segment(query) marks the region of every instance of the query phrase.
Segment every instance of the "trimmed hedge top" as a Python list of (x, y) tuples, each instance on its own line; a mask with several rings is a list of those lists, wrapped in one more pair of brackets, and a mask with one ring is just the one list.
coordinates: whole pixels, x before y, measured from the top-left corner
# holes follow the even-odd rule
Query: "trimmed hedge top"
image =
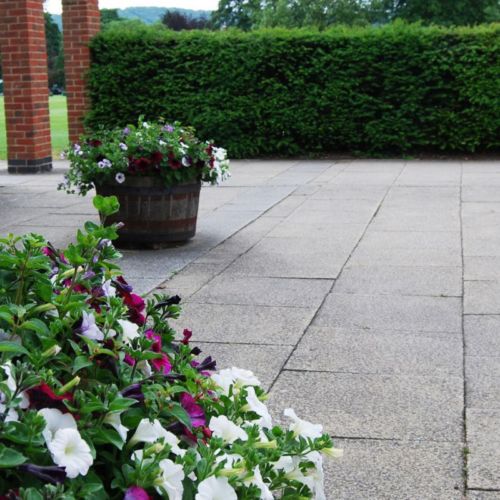
[(93, 61), (88, 81), (93, 104), (87, 122), (90, 127), (122, 125), (133, 122), (142, 114), (149, 119), (179, 120), (195, 127), (202, 138), (214, 140), (228, 149), (232, 158), (283, 155), (299, 155), (344, 152), (363, 155), (432, 152), (473, 152), (499, 149), (500, 125), (500, 25), (448, 29), (396, 23), (382, 28), (339, 28), (323, 32), (300, 30), (268, 30), (245, 33), (237, 31), (176, 33), (157, 28), (135, 27), (110, 29), (97, 36), (91, 44)]

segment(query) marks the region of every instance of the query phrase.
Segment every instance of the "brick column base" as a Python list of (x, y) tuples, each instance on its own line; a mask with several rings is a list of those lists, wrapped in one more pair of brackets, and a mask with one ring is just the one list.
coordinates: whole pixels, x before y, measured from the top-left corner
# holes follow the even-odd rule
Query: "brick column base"
[(43, 9), (41, 0), (0, 0), (0, 48), (2, 55), (8, 154), (8, 171), (14, 173), (35, 173), (52, 169), (50, 126), (48, 100), (48, 88), (47, 61)]

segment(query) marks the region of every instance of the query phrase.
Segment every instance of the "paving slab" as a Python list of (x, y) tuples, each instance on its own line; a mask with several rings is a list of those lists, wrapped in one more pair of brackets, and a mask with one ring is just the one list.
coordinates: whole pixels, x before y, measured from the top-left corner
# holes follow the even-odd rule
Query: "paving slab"
[(461, 332), (461, 299), (450, 297), (434, 297), (383, 295), (369, 295), (333, 293), (329, 294), (314, 321), (314, 325), (318, 326), (374, 330), (395, 330), (417, 332), (447, 332), (454, 333)]
[(334, 445), (344, 449), (344, 456), (340, 459), (325, 461), (326, 479), (325, 483), (326, 497), (331, 500), (385, 500), (389, 499), (406, 500), (434, 500), (438, 499), (455, 500), (463, 500), (463, 479), (462, 474), (463, 462), (461, 445), (456, 443), (407, 442), (363, 440), (335, 440)]
[(465, 338), (466, 354), (470, 356), (497, 356), (500, 351), (500, 316), (479, 316), (469, 315), (464, 317), (464, 334)]
[(467, 455), (468, 488), (500, 490), (500, 435), (498, 431), (500, 427), (500, 410), (489, 410), (467, 409), (466, 415), (467, 427), (467, 445), (469, 453)]
[(444, 377), (451, 375), (460, 377), (462, 373), (462, 364), (463, 350), (461, 335), (443, 335), (400, 333), (396, 332), (352, 331), (342, 329), (310, 327), (300, 341), (287, 364), (286, 369), (349, 373), (376, 374), (400, 374), (440, 376)]
[(374, 266), (352, 266), (348, 265), (343, 270), (341, 275), (335, 285), (335, 293), (343, 293), (404, 295), (453, 296), (462, 296), (462, 267), (421, 267), (372, 265)]
[(464, 281), (464, 314), (500, 314), (500, 281)]
[(174, 322), (180, 330), (187, 327), (193, 331), (193, 340), (202, 341), (270, 345), (296, 345), (315, 313), (315, 308), (266, 307), (250, 305), (231, 305), (192, 303), (183, 304), (183, 312), (179, 320)]
[(191, 302), (240, 305), (280, 306), (291, 307), (318, 307), (321, 303), (333, 284), (333, 280), (288, 279), (274, 278), (239, 277), (225, 273), (217, 277), (190, 298)]
[(500, 353), (494, 353), (498, 356), (466, 356), (465, 362), (466, 384), (466, 401), (467, 407), (479, 409), (496, 409), (500, 410)]
[(470, 281), (494, 281), (492, 280), (500, 281), (500, 256), (464, 256), (464, 279)]
[(240, 276), (257, 276), (276, 277), (333, 279), (337, 277), (348, 258), (357, 241), (353, 235), (350, 241), (327, 241), (317, 238), (284, 238), (268, 237), (263, 239), (248, 252), (242, 256), (228, 268), (227, 272)]
[(482, 490), (478, 490), (469, 489), (467, 492), (466, 498), (470, 500), (500, 500), (500, 490), (495, 491), (491, 490), (492, 491)]
[(284, 409), (292, 407), (300, 417), (313, 422), (322, 422), (326, 432), (338, 437), (411, 440), (424, 440), (458, 442), (462, 439), (463, 381), (461, 377), (447, 376), (442, 378), (398, 375), (393, 376), (337, 373), (284, 371), (279, 376), (271, 391), (269, 405), (276, 417), (281, 415)]

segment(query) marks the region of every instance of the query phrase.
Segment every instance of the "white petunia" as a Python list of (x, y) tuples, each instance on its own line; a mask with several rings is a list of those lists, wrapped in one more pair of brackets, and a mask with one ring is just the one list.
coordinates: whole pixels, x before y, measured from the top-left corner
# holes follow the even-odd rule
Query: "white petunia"
[(149, 126), (148, 122), (143, 122), (143, 128), (148, 129), (150, 128), (150, 124)]
[(212, 417), (209, 424), (209, 429), (213, 432), (213, 436), (221, 438), (227, 443), (232, 443), (238, 439), (244, 441), (248, 440), (248, 436), (244, 430), (229, 420), (226, 416), (223, 415), (218, 417)]
[(38, 411), (38, 414), (42, 416), (46, 423), (45, 427), (42, 433), (47, 445), (53, 440), (55, 435), (58, 430), (68, 428), (73, 429), (77, 429), (77, 424), (73, 416), (69, 413), (63, 414), (60, 410), (52, 408), (45, 408)]
[(224, 394), (228, 395), (230, 386), (233, 385), (236, 393), (240, 387), (247, 386), (261, 386), (260, 382), (256, 376), (251, 371), (234, 367), (230, 369), (221, 370), (211, 376), (212, 380), (223, 389)]
[(104, 417), (104, 422), (114, 428), (120, 436), (123, 441), (125, 442), (127, 438), (128, 429), (123, 425), (122, 425), (120, 416), (122, 412), (117, 412), (113, 413), (109, 413)]
[[(1, 367), (7, 376), (7, 380), (5, 382), (12, 394), (16, 393), (17, 387), (16, 381), (12, 375), (12, 366), (11, 361), (7, 362)], [(29, 397), (26, 391), (22, 391), (17, 397), (21, 397), (21, 400), (18, 405), (20, 409), (25, 409), (29, 407)], [(0, 398), (1, 401), (1, 395)]]
[(228, 479), (224, 477), (220, 477), (210, 476), (198, 485), (198, 492), (195, 497), (195, 500), (237, 500), (236, 490), (229, 484)]
[(65, 428), (57, 431), (54, 436), (53, 440), (48, 445), (49, 451), (51, 452), (52, 458), (55, 464), (64, 468), (68, 478), (72, 479), (80, 475), (84, 476), (88, 473), (89, 469), (93, 462), (90, 448), (86, 442), (81, 437), (77, 429)]
[[(16, 410), (10, 407), (5, 418), (5, 422), (18, 422), (19, 418), (18, 414)], [(3, 414), (6, 410), (6, 405), (2, 403), (0, 403), (0, 414)]]
[(157, 490), (161, 495), (165, 489), (169, 500), (182, 500), (184, 489), (182, 483), (185, 477), (182, 465), (176, 464), (172, 461), (168, 459), (162, 459), (159, 464), (161, 472), (161, 475), (156, 479), (155, 484)]
[(213, 153), (217, 161), (224, 161), (227, 157), (227, 152), (225, 149), (221, 148), (213, 148)]
[(142, 419), (139, 424), (134, 434), (129, 442), (129, 446), (133, 446), (140, 442), (149, 443), (153, 443), (163, 438), (165, 443), (170, 445), (173, 453), (181, 456), (185, 454), (185, 450), (180, 449), (178, 445), (179, 439), (172, 433), (166, 430), (162, 427), (160, 422), (156, 418), (152, 423), (147, 419)]
[(115, 177), (115, 179), (117, 183), (122, 184), (126, 179), (125, 175), (122, 173), (117, 173)]
[(139, 337), (139, 326), (127, 320), (118, 319), (118, 321), (123, 331), (123, 335), (122, 337), (124, 342), (130, 344), (133, 339)]
[(320, 438), (323, 434), (323, 426), (319, 424), (314, 424), (307, 421), (301, 419), (295, 414), (294, 410), (289, 408), (284, 411), (284, 415), (292, 419), (294, 421), (290, 425), (289, 429), (294, 432), (295, 435), (313, 439)]
[(261, 417), (258, 422), (260, 426), (267, 428), (272, 428), (272, 418), (265, 404), (260, 401), (257, 396), (254, 387), (250, 386), (251, 387), (247, 387), (247, 399), (246, 397), (247, 404), (250, 410), (255, 413)]
[(308, 469), (302, 481), (303, 483), (308, 485), (311, 490), (315, 493), (315, 500), (326, 500), (324, 488), (323, 460), (320, 453), (316, 451), (313, 451), (304, 456), (305, 459), (314, 463), (315, 467), (314, 469)]
[(256, 466), (253, 471), (253, 476), (244, 482), (248, 485), (254, 485), (259, 488), (261, 493), (260, 500), (273, 500), (273, 495), (268, 486), (264, 482), (260, 471), (259, 466)]
[(82, 335), (92, 340), (104, 340), (104, 333), (100, 330), (96, 324), (96, 321), (93, 313), (88, 313), (84, 311), (82, 314), (83, 316), (81, 328)]

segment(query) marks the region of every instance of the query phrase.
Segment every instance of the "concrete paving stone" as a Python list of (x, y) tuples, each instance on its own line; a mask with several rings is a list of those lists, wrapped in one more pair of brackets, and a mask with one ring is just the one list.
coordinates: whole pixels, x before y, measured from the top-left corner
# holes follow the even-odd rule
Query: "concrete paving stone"
[(382, 200), (388, 189), (388, 186), (351, 186), (337, 185), (333, 183), (334, 179), (331, 183), (322, 186), (315, 194), (311, 196), (311, 199), (333, 199), (356, 200), (373, 200), (379, 202)]
[(396, 333), (352, 331), (329, 328), (310, 327), (304, 335), (286, 366), (287, 369), (370, 374), (398, 374), (444, 376), (451, 375), (462, 376), (463, 350), (461, 335), (437, 336), (429, 334)]
[(496, 186), (500, 186), (500, 171), (486, 172), (475, 172), (465, 171), (463, 174), (462, 181), (464, 188), (467, 186), (485, 186), (489, 187)]
[(433, 186), (426, 187), (412, 186), (393, 186), (388, 193), (384, 201), (384, 206), (392, 206), (404, 208), (417, 206), (423, 208), (437, 204), (447, 204), (458, 207), (460, 202), (460, 188), (448, 186), (443, 187)]
[(271, 178), (265, 182), (265, 186), (282, 186), (295, 187), (303, 185), (313, 181), (317, 178), (320, 174), (316, 172), (308, 172), (291, 173), (287, 172), (283, 173)]
[(462, 269), (458, 267), (420, 267), (398, 266), (353, 266), (347, 265), (343, 270), (341, 275), (335, 285), (335, 293), (343, 293), (404, 295), (451, 296), (462, 296)]
[(395, 185), (418, 186), (447, 186), (451, 185), (459, 186), (461, 181), (461, 164), (457, 162), (455, 164), (439, 162), (426, 165), (416, 164), (412, 162), (408, 164), (397, 180)]
[(302, 206), (300, 212), (306, 211), (310, 217), (314, 215), (309, 212), (317, 212), (334, 213), (338, 211), (346, 211), (344, 210), (362, 212), (369, 210), (375, 210), (378, 205), (378, 200), (360, 199), (326, 198), (322, 198), (318, 199), (313, 196), (309, 196)]
[(466, 350), (466, 354), (470, 356), (497, 356), (500, 351), (500, 316), (475, 316), (464, 316), (464, 330)]
[(460, 231), (460, 216), (457, 208), (454, 212), (448, 211), (435, 211), (432, 214), (430, 210), (426, 213), (415, 209), (402, 213), (398, 211), (382, 209), (376, 216), (371, 225), (371, 229), (377, 231)]
[[(345, 223), (338, 219), (330, 215), (323, 212), (310, 212), (310, 214), (301, 215), (296, 212), (281, 222), (268, 236), (280, 238), (307, 238), (318, 239), (325, 238), (331, 240), (336, 239), (342, 242), (352, 241), (357, 242), (364, 232), (370, 220), (371, 215), (366, 215), (364, 223)], [(313, 217), (314, 213), (324, 214), (319, 217)]]
[(8, 232), (10, 227), (17, 226), (21, 224), (28, 223), (30, 219), (34, 218), (40, 213), (39, 211), (35, 213), (31, 210), (27, 210), (22, 208), (6, 208), (0, 202), (0, 230), (4, 234)]
[(202, 210), (206, 209), (210, 210), (214, 210), (238, 197), (243, 192), (249, 188), (219, 186), (216, 187), (212, 186), (202, 187), (202, 190), (200, 196), (199, 208)]
[(41, 208), (46, 209), (51, 208), (64, 209), (80, 202), (81, 198), (75, 195), (69, 195), (63, 192), (60, 192), (54, 189), (44, 193), (37, 192), (35, 195), (30, 195), (24, 192), (19, 192), (15, 194), (7, 194), (2, 191), (0, 193), (2, 196), (2, 210), (14, 208), (23, 208), (27, 209), (32, 208), (36, 209)]
[(273, 277), (333, 279), (337, 277), (356, 243), (356, 239), (351, 237), (351, 241), (337, 243), (333, 240), (326, 242), (320, 239), (304, 238), (282, 238), (266, 237), (257, 244), (247, 253), (239, 258), (228, 268), (227, 272), (239, 276), (258, 276)]
[(193, 339), (198, 341), (270, 345), (295, 345), (298, 341), (314, 315), (316, 308), (267, 307), (192, 303), (183, 304), (183, 312), (180, 318), (174, 323), (180, 325), (180, 330), (187, 327), (193, 331)]
[(333, 280), (288, 279), (272, 278), (239, 277), (224, 272), (209, 283), (209, 285), (204, 287), (191, 298), (192, 302), (244, 305), (278, 306), (306, 308), (319, 306), (331, 288)]
[(37, 226), (42, 228), (47, 227), (67, 227), (76, 233), (78, 228), (82, 228), (88, 220), (97, 224), (100, 223), (98, 214), (95, 211), (93, 215), (85, 214), (66, 214), (68, 213), (61, 214), (45, 213), (44, 215), (40, 215), (33, 218), (28, 221), (22, 222), (18, 225), (22, 226), (25, 225), (33, 226)]
[(393, 330), (417, 332), (447, 332), (452, 333), (461, 332), (461, 302), (460, 298), (386, 295), (341, 294), (336, 292), (329, 294), (314, 321), (314, 326), (334, 327), (373, 330)]
[(427, 231), (413, 232), (381, 231), (375, 231), (369, 228), (353, 255), (350, 262), (351, 265), (383, 265), (406, 266), (419, 266), (458, 267), (462, 265), (460, 232), (431, 232)]
[(434, 500), (438, 499), (455, 500), (462, 500), (463, 483), (462, 470), (463, 466), (462, 447), (460, 443), (403, 442), (395, 441), (351, 440), (334, 440), (334, 445), (344, 450), (344, 457), (335, 460), (325, 459), (325, 493), (328, 500), (417, 500)]
[(326, 432), (333, 436), (357, 438), (446, 441), (460, 441), (462, 437), (463, 381), (461, 377), (447, 376), (443, 378), (399, 375), (395, 376), (313, 372), (298, 372), (284, 370), (279, 376), (270, 394), (269, 406), (275, 416), (282, 415), (284, 408), (293, 407), (299, 417), (309, 421), (322, 423)]
[(467, 407), (486, 409), (500, 409), (500, 352), (498, 357), (474, 356), (466, 356), (465, 366), (466, 380), (466, 403)]
[(361, 172), (351, 171), (347, 168), (333, 179), (332, 183), (339, 186), (387, 186), (387, 187), (391, 186), (399, 174), (398, 172), (371, 172), (367, 171)]
[(478, 228), (487, 228), (489, 227), (498, 229), (500, 225), (500, 203), (483, 202), (481, 203), (464, 203), (462, 206), (462, 217), (464, 229), (474, 234)]
[(293, 348), (292, 346), (250, 345), (241, 346), (241, 344), (219, 343), (193, 342), (193, 346), (198, 346), (203, 351), (199, 358), (203, 359), (207, 356), (212, 356), (217, 362), (217, 369), (219, 370), (227, 368), (236, 367), (249, 370), (255, 373), (261, 383), (264, 390), (269, 390), (269, 388), (277, 376)]
[(497, 186), (472, 186), (463, 186), (462, 195), (462, 200), (465, 202), (500, 202), (500, 192)]
[(464, 256), (464, 280), (495, 281), (500, 281), (500, 255), (498, 256)]
[(500, 314), (500, 282), (496, 281), (464, 281), (464, 314)]
[(289, 216), (291, 214), (303, 204), (307, 197), (293, 194), (285, 198), (266, 212), (264, 213), (262, 218), (269, 218), (274, 217), (281, 218)]
[(493, 490), (489, 491), (475, 490), (469, 489), (467, 491), (466, 498), (470, 500), (500, 500), (500, 490), (494, 491)]
[(468, 488), (500, 490), (500, 435), (498, 431), (500, 427), (500, 410), (482, 410), (469, 408), (466, 411), (467, 446), (470, 452), (467, 454)]
[(166, 289), (173, 290), (178, 289), (187, 292), (191, 295), (197, 291), (208, 282), (221, 272), (225, 266), (218, 264), (199, 264), (195, 262), (190, 264), (162, 284)]
[(486, 227), (476, 228), (472, 230), (464, 227), (463, 236), (463, 251), (465, 257), (474, 256), (495, 256), (500, 257), (500, 234), (497, 227)]
[(218, 210), (231, 211), (252, 211), (257, 210), (262, 212), (268, 210), (280, 201), (285, 198), (293, 192), (293, 188), (285, 186), (261, 186), (253, 188), (249, 188), (243, 191), (233, 200), (221, 206)]

